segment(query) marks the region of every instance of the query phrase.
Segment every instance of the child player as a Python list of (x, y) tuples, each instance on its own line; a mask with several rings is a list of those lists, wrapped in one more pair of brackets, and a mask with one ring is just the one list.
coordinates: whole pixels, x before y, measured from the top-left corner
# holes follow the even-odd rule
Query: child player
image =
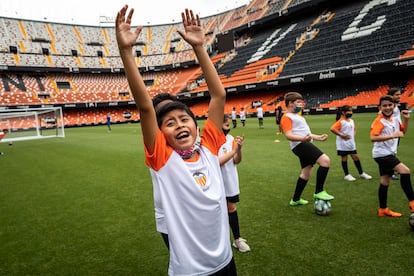
[(342, 168), (345, 174), (344, 179), (348, 181), (355, 181), (356, 179), (349, 173), (347, 160), (349, 155), (350, 155), (358, 171), (360, 178), (365, 179), (372, 179), (372, 177), (363, 171), (362, 167), (356, 148), (355, 138), (356, 132), (356, 128), (354, 120), (351, 118), (353, 114), (351, 106), (345, 105), (337, 110), (336, 118), (336, 122), (332, 125), (330, 129), (332, 133), (336, 134), (336, 143), (337, 153), (341, 158), (341, 162)]
[(204, 125), (203, 136), (200, 137), (194, 114), (185, 104), (175, 101), (165, 104), (156, 111), (137, 66), (132, 50), (141, 31), (142, 25), (131, 31), (132, 9), (127, 13), (128, 7), (126, 4), (118, 13), (116, 19), (116, 38), (128, 83), (140, 114), (146, 164), (150, 169), (154, 189), (165, 213), (165, 225), (168, 230), (169, 254), (170, 252), (168, 275), (237, 275), (232, 253), (229, 234), (229, 227), (225, 194), (218, 156), (219, 147), (226, 141), (221, 129), (223, 120), (226, 94), (223, 86), (203, 44), (205, 39), (199, 16), (187, 9), (181, 15), (185, 31), (178, 30), (179, 35), (192, 47), (204, 75), (210, 95), (209, 116)]
[(370, 138), (373, 143), (373, 147), (372, 154), (374, 159), (378, 164), (380, 175), (380, 183), (378, 191), (379, 205), (378, 216), (401, 217), (401, 213), (395, 212), (388, 208), (387, 204), (388, 190), (394, 171), (397, 171), (400, 175), (400, 184), (409, 202), (410, 211), (414, 213), (414, 195), (410, 175), (410, 169), (396, 157), (399, 138), (403, 137), (408, 127), (409, 113), (407, 110), (401, 111), (402, 119), (401, 123), (393, 114), (395, 103), (391, 95), (386, 95), (380, 98), (379, 105), (379, 109), (380, 113), (371, 125)]
[(314, 198), (328, 201), (334, 199), (334, 197), (326, 192), (324, 188), (325, 181), (330, 167), (330, 158), (312, 143), (313, 140), (324, 141), (328, 138), (328, 134), (317, 135), (312, 133), (304, 117), (299, 114), (304, 107), (305, 103), (301, 94), (297, 92), (288, 92), (285, 96), (286, 111), (281, 120), (281, 125), (284, 135), (290, 142), (290, 147), (292, 151), (299, 159), (301, 167), (301, 173), (297, 180), (296, 186), (293, 197), (290, 201), (290, 206), (295, 206), (308, 204), (307, 200), (300, 197), (306, 186), (308, 181), (312, 174), (314, 164), (316, 163), (320, 166), (317, 171), (315, 192), (314, 194)]
[(240, 193), (237, 166), (242, 160), (242, 147), (244, 140), (244, 136), (237, 136), (234, 138), (230, 133), (230, 117), (225, 114), (222, 129), (226, 138), (226, 142), (221, 147), (219, 151), (219, 158), (226, 194), (227, 203), (230, 227), (232, 231), (234, 240), (233, 245), (236, 248), (241, 252), (246, 252), (250, 251), (250, 248), (244, 239), (240, 236), (239, 222), (236, 204), (239, 200), (239, 195)]

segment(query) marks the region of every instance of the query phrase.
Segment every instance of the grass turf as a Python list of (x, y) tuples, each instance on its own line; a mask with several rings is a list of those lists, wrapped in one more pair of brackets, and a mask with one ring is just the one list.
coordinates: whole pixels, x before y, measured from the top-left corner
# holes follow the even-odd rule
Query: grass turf
[[(138, 124), (112, 125), (113, 131), (108, 134), (106, 126), (75, 128), (66, 129), (66, 138), (50, 139), (16, 142), (11, 146), (0, 142), (0, 150), (6, 153), (0, 159), (1, 174), (0, 187), (0, 275), (166, 275), (169, 253), (155, 229), (151, 180), (143, 158), (142, 135)], [(248, 118), (245, 128), (238, 127), (230, 131), (234, 136), (244, 134), (243, 160), (238, 166), (241, 190), (241, 201), (238, 206), (241, 233), (253, 250), (248, 253), (240, 253), (233, 249), (239, 275), (390, 275), (407, 274), (412, 271), (412, 249), (414, 245), (414, 233), (408, 225), (409, 212), (407, 201), (398, 181), (393, 181), (389, 191), (388, 204), (392, 209), (403, 213), (403, 218), (381, 218), (376, 216), (379, 175), (377, 165), (371, 157), (372, 144), (369, 140), (369, 127), (376, 114), (353, 114), (357, 127), (357, 147), (363, 168), (374, 179), (349, 182), (344, 180), (339, 158), (336, 154), (335, 137), (328, 129), (334, 121), (334, 115), (306, 116), (313, 133), (329, 133), (327, 142), (314, 142), (332, 159), (326, 185), (327, 191), (335, 196), (332, 213), (324, 218), (313, 213), (313, 204), (291, 208), (288, 203), (292, 195), (300, 169), (298, 159), (289, 149), (288, 141), (281, 135), (276, 135), (277, 130), (273, 117), (265, 118), (264, 129), (259, 129), (257, 118)], [(413, 126), (401, 141), (398, 156), (409, 168), (414, 169)], [(302, 196), (311, 201), (315, 185), (316, 170)], [(348, 164), (351, 173), (357, 177), (356, 168), (349, 157)]]

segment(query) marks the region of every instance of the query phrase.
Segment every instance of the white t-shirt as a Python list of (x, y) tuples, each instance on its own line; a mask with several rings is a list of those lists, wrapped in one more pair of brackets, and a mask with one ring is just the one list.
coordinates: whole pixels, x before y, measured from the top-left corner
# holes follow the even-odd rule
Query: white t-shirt
[(398, 105), (396, 104), (393, 110), (393, 117), (394, 117), (398, 120), (401, 125), (402, 123), (401, 116), (401, 112)]
[(246, 120), (246, 118), (245, 111), (240, 111), (239, 116), (240, 116), (240, 120)]
[(263, 108), (262, 107), (258, 107), (257, 110), (257, 117), (259, 118), (263, 118)]
[(218, 271), (228, 265), (232, 258), (227, 209), (224, 186), (217, 154), (219, 149), (225, 138), (221, 130), (217, 129), (211, 121), (207, 119), (203, 132), (198, 160), (191, 162), (187, 162), (168, 145), (164, 136), (161, 131), (157, 133), (155, 151), (150, 155), (146, 150), (146, 164), (150, 167), (154, 190), (154, 199), (160, 201), (164, 217), (162, 227), (165, 227), (169, 237), (170, 248), (169, 275), (209, 275)]
[(344, 139), (338, 135), (336, 135), (336, 146), (337, 150), (344, 151), (352, 151), (356, 150), (355, 135), (355, 124), (353, 120), (351, 119), (339, 119), (333, 126), (333, 128), (345, 134), (349, 135), (350, 139)]
[[(304, 137), (309, 134), (311, 134), (311, 131), (304, 117), (296, 113), (288, 112), (286, 113), (285, 113), (281, 120), (281, 125), (284, 132), (291, 130), (292, 134)], [(296, 146), (302, 142), (299, 141), (290, 141), (290, 148), (292, 149), (296, 147)]]
[[(226, 197), (230, 197), (235, 196), (240, 194), (238, 173), (236, 163), (235, 165), (234, 161), (232, 157), (231, 159), (221, 166), (221, 170), (223, 178), (226, 195)], [(235, 146), (235, 141), (233, 136), (227, 133), (226, 137), (226, 141), (220, 148), (219, 153), (219, 157), (226, 155), (229, 151), (233, 150)]]
[[(396, 118), (392, 116), (388, 121), (383, 115), (379, 115), (374, 121), (371, 126), (370, 134), (376, 136), (384, 136), (393, 134), (396, 130), (403, 130), (403, 127)], [(373, 158), (384, 157), (390, 155), (394, 155), (397, 153), (398, 143), (398, 138), (392, 138), (394, 139), (389, 139), (385, 141), (381, 141), (375, 142), (373, 144), (372, 154)]]
[(231, 118), (232, 120), (236, 120), (237, 118), (237, 112), (234, 110), (232, 110), (231, 114)]

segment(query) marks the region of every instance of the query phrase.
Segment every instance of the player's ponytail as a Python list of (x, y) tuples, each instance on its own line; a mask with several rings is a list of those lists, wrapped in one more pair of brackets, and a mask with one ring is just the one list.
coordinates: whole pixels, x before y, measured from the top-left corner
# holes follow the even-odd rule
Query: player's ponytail
[(341, 117), (343, 113), (344, 115), (347, 111), (351, 111), (352, 109), (352, 107), (348, 105), (346, 105), (342, 106), (343, 107), (337, 109), (336, 117), (336, 121), (338, 121)]
[(341, 118), (342, 112), (342, 108), (338, 108), (336, 113), (336, 117), (335, 121), (337, 121)]

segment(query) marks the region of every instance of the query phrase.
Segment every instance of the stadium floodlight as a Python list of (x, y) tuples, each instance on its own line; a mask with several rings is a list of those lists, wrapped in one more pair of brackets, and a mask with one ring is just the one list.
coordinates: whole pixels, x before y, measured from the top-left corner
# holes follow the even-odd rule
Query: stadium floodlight
[(59, 137), (63, 138), (65, 137), (63, 115), (61, 107), (46, 107), (42, 108), (11, 109), (4, 110), (0, 110), (0, 129), (8, 129), (8, 134), (0, 142), (10, 142), (17, 141)]

